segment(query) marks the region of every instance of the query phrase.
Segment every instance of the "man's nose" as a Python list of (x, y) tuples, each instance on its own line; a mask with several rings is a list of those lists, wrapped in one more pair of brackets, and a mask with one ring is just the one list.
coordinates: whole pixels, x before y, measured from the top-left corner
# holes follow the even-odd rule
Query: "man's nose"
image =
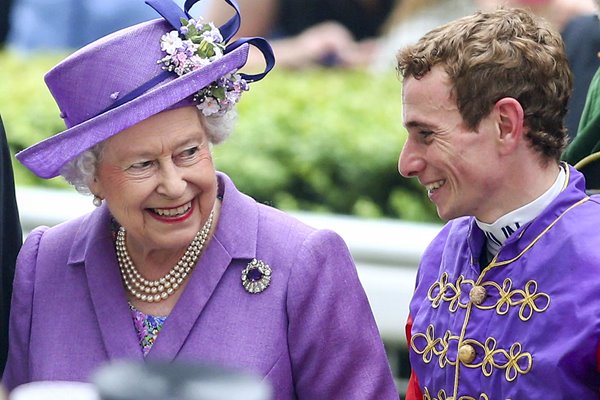
[(405, 177), (412, 177), (416, 176), (424, 169), (425, 165), (424, 159), (420, 153), (419, 146), (413, 143), (408, 137), (400, 154), (398, 164), (398, 170), (401, 175)]

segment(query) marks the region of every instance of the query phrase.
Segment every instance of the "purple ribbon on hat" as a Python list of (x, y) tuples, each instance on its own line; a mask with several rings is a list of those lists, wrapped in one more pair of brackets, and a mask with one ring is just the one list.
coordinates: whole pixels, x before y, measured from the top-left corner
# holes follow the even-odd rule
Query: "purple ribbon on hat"
[[(255, 82), (261, 80), (274, 67), (275, 61), (274, 55), (271, 47), (267, 41), (261, 37), (245, 37), (237, 40), (227, 45), (224, 52), (226, 54), (238, 48), (244, 44), (252, 45), (259, 49), (265, 58), (265, 70), (261, 73), (249, 75), (240, 72), (240, 76), (248, 82)], [(189, 12), (191, 8), (198, 0), (185, 0), (183, 11), (173, 0), (147, 0), (144, 2), (155, 10), (170, 24), (178, 31), (182, 24), (181, 19), (191, 19)], [(136, 98), (143, 93), (149, 90), (172, 75), (170, 71), (165, 71), (120, 98), (99, 114), (101, 114), (126, 103)], [(224, 0), (235, 10), (235, 14), (219, 28), (225, 42), (227, 42), (238, 32), (241, 22), (240, 11), (239, 6), (235, 0)]]
[[(181, 18), (190, 19), (189, 9), (200, 0), (185, 0), (183, 11), (176, 3), (171, 0), (147, 0), (144, 2), (156, 10), (159, 14), (177, 30), (181, 27)], [(265, 69), (262, 73), (250, 75), (246, 74), (240, 74), (246, 81), (253, 82), (260, 80), (274, 67), (275, 61), (272, 49), (268, 42), (263, 37), (245, 37), (237, 40), (227, 46), (224, 52), (225, 54), (237, 48), (246, 43), (254, 46), (260, 50), (265, 58), (266, 65)], [(238, 31), (241, 23), (241, 19), (239, 6), (235, 0), (224, 0), (235, 10), (235, 14), (219, 28), (225, 42), (228, 42)]]

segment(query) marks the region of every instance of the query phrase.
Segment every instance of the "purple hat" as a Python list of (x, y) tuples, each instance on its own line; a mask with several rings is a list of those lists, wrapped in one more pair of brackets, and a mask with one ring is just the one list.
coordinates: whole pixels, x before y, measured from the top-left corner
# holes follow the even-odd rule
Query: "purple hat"
[[(136, 25), (111, 34), (84, 47), (65, 59), (46, 74), (45, 81), (59, 108), (67, 129), (16, 154), (18, 160), (39, 177), (50, 178), (57, 176), (65, 164), (86, 150), (149, 117), (174, 106), (184, 100), (202, 102), (210, 88), (222, 88), (232, 84), (233, 80), (225, 81), (225, 77), (244, 65), (248, 56), (249, 44), (255, 45), (265, 56), (267, 67), (263, 73), (255, 75), (239, 74), (237, 89), (246, 82), (259, 80), (273, 67), (274, 59), (270, 46), (261, 38), (241, 39), (228, 45), (224, 45), (235, 33), (239, 26), (239, 9), (233, 0), (225, 0), (236, 9), (236, 15), (216, 32), (223, 34), (217, 56), (212, 53), (206, 58), (196, 58), (192, 68), (176, 69), (174, 63), (166, 61), (174, 51), (166, 49), (160, 42), (169, 36), (180, 45), (185, 41), (188, 28), (195, 29), (192, 25), (205, 26), (190, 18), (187, 11), (198, 0), (186, 0), (185, 12), (170, 0), (150, 0), (146, 1), (165, 18)], [(180, 42), (173, 31), (174, 26), (180, 34)]]

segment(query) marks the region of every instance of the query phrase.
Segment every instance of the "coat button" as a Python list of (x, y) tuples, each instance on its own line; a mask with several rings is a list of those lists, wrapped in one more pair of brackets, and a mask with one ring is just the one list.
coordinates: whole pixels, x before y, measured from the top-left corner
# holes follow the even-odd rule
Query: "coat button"
[(472, 362), (475, 358), (476, 354), (475, 350), (471, 345), (465, 344), (460, 347), (458, 353), (458, 357), (461, 362), (465, 364), (468, 364)]
[(469, 295), (469, 297), (472, 303), (476, 305), (480, 305), (485, 300), (487, 296), (487, 292), (485, 288), (482, 286), (475, 286), (470, 290)]

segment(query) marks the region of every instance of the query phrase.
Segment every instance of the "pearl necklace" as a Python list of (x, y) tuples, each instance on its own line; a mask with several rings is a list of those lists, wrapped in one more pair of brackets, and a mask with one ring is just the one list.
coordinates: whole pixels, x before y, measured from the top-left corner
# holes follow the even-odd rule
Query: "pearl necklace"
[(190, 275), (203, 248), (212, 225), (214, 212), (212, 210), (208, 219), (202, 228), (196, 235), (188, 247), (184, 255), (170, 271), (164, 276), (157, 280), (148, 280), (143, 277), (133, 263), (128, 253), (125, 242), (126, 232), (124, 228), (120, 226), (115, 243), (117, 259), (124, 285), (131, 295), (138, 299), (149, 303), (162, 301), (166, 299), (177, 291), (188, 276)]

